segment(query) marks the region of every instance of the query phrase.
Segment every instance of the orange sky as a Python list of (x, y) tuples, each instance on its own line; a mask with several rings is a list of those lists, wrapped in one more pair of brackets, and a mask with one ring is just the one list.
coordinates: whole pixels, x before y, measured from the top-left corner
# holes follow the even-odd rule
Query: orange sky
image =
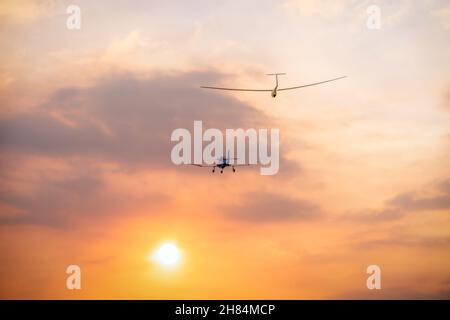
[[(450, 8), (445, 1), (431, 0), (420, 4), (409, 1), (246, 1), (237, 7), (234, 1), (182, 3), (173, 1), (35, 1), (3, 1), (0, 5), (0, 237), (0, 298), (128, 299), (225, 298), (245, 299), (406, 298), (450, 298), (450, 139), (450, 42)], [(192, 130), (194, 120), (202, 120), (206, 128), (280, 128), (280, 172), (274, 176), (261, 176), (258, 168), (239, 168), (236, 173), (212, 174), (209, 169), (175, 166), (170, 160), (170, 132), (180, 127)], [(287, 72), (280, 80), (283, 87), (348, 75), (344, 80), (298, 91), (282, 92), (273, 100), (268, 93), (229, 93), (203, 91), (198, 86), (271, 87), (274, 81), (264, 73)], [(176, 242), (183, 256), (180, 264), (167, 270), (148, 258), (165, 241)], [(73, 264), (82, 267), (82, 290), (66, 290), (66, 267)], [(66, 8), (70, 3), (81, 6), (81, 30), (66, 29)], [(368, 290), (366, 268), (373, 263), (381, 267), (382, 290)], [(371, 3), (380, 6), (382, 23), (379, 31), (366, 28), (367, 8)]]

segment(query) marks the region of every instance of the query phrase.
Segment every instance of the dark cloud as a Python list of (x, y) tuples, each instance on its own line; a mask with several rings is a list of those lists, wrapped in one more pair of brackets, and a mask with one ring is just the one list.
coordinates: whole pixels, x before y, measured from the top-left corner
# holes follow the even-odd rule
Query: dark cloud
[(433, 211), (446, 210), (450, 209), (450, 179), (446, 179), (435, 184), (433, 190), (433, 195), (429, 195), (422, 191), (412, 191), (401, 193), (392, 198), (387, 200), (383, 208), (378, 210), (364, 210), (359, 212), (346, 215), (345, 218), (358, 221), (359, 220), (365, 222), (375, 222), (388, 221), (398, 219), (409, 213), (412, 213), (426, 211)]
[(307, 201), (296, 199), (273, 193), (265, 192), (253, 192), (242, 195), (240, 204), (232, 205), (228, 205), (221, 207), (223, 213), (227, 216), (232, 218), (246, 221), (259, 223), (270, 222), (280, 222), (298, 220), (312, 220), (317, 218), (321, 215), (319, 208), (315, 205)]
[(383, 208), (378, 210), (369, 209), (361, 210), (356, 212), (352, 212), (344, 215), (344, 220), (358, 221), (363, 222), (379, 222), (390, 221), (398, 219), (403, 217), (404, 213), (397, 209), (387, 208)]
[(42, 180), (33, 183), (36, 190), (33, 194), (24, 195), (17, 192), (7, 190), (3, 190), (0, 198), (2, 202), (19, 209), (25, 213), (18, 216), (8, 215), (0, 220), (3, 224), (11, 223), (9, 224), (21, 223), (59, 225), (63, 224), (72, 214), (83, 212), (84, 210), (97, 211), (95, 207), (92, 203), (92, 198), (98, 191), (101, 187), (101, 183), (97, 178), (85, 177), (74, 178), (57, 181)]
[(410, 211), (435, 210), (441, 210), (450, 208), (450, 193), (443, 194), (438, 196), (430, 197), (424, 197), (417, 193), (413, 192), (404, 193), (397, 196), (387, 202), (388, 206), (398, 209)]
[(144, 204), (151, 204), (153, 208), (162, 203), (167, 203), (168, 197), (163, 194), (151, 194), (144, 197), (128, 196), (108, 191), (102, 180), (96, 176), (80, 175), (76, 177), (56, 179), (52, 177), (42, 177), (36, 181), (29, 182), (35, 190), (32, 194), (28, 193), (21, 193), (3, 186), (0, 196), (0, 202), (19, 210), (22, 214), (6, 214), (0, 218), (0, 224), (35, 224), (56, 227), (65, 227), (78, 218), (90, 218), (97, 222), (104, 214), (110, 216), (132, 207)]
[[(28, 113), (24, 113), (0, 120), (0, 146), (2, 150), (49, 156), (86, 156), (115, 161), (134, 167), (141, 165), (163, 167), (173, 166), (170, 159), (170, 151), (174, 144), (170, 140), (171, 132), (177, 128), (188, 128), (192, 133), (194, 120), (203, 120), (204, 130), (211, 127), (220, 129), (233, 128), (276, 128), (276, 123), (261, 112), (249, 105), (225, 94), (199, 89), (199, 83), (219, 83), (221, 75), (213, 73), (193, 73), (173, 75), (158, 75), (148, 78), (144, 78), (131, 74), (116, 75), (99, 81), (93, 86), (86, 88), (75, 87), (62, 89), (56, 92), (46, 104)], [(286, 162), (289, 169), (295, 170), (295, 165)]]
[[(223, 130), (229, 128), (276, 128), (276, 121), (250, 105), (240, 101), (227, 94), (199, 89), (199, 84), (220, 83), (223, 75), (211, 72), (191, 72), (178, 74), (154, 74), (147, 78), (132, 73), (108, 75), (89, 87), (67, 87), (57, 90), (47, 102), (26, 112), (14, 114), (0, 119), (0, 149), (2, 153), (22, 157), (35, 156), (53, 158), (67, 162), (82, 159), (92, 163), (113, 162), (125, 170), (146, 169), (166, 169), (181, 170), (171, 163), (170, 155), (173, 144), (170, 139), (173, 129), (185, 128), (193, 132), (193, 120), (203, 120), (204, 129), (213, 127)], [(0, 219), (0, 223), (25, 223), (63, 226), (77, 216), (93, 216), (120, 211), (127, 203), (136, 204), (140, 199), (125, 198), (105, 190), (100, 173), (78, 174), (70, 171), (69, 178), (56, 179), (47, 174), (37, 179), (25, 178), (35, 192), (30, 194), (8, 188), (8, 176), (3, 162), (0, 172), (4, 177), (0, 183), (2, 191), (1, 202), (24, 213), (23, 215), (6, 214)], [(284, 158), (281, 152), (280, 157), (280, 174), (299, 172), (297, 163)], [(157, 203), (167, 200), (163, 194), (157, 194), (146, 199)], [(187, 167), (183, 172), (192, 173)], [(281, 148), (284, 153), (283, 144), (281, 140)]]
[(425, 236), (413, 235), (415, 236), (394, 234), (386, 238), (374, 240), (361, 241), (355, 244), (356, 249), (365, 250), (379, 249), (381, 247), (407, 247), (405, 248), (418, 247), (428, 248), (430, 249), (444, 247), (450, 247), (450, 237)]
[(450, 194), (450, 179), (446, 179), (446, 180), (441, 181), (436, 184), (436, 189), (438, 190), (444, 194)]

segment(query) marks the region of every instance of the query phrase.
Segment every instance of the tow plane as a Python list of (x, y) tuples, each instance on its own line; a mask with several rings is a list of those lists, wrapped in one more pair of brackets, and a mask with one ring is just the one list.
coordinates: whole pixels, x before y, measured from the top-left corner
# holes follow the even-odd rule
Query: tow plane
[(239, 158), (230, 158), (229, 153), (228, 151), (228, 157), (223, 156), (217, 159), (219, 161), (216, 163), (211, 165), (193, 164), (189, 164), (191, 165), (199, 167), (208, 167), (212, 168), (212, 173), (214, 173), (216, 168), (220, 168), (220, 173), (223, 173), (223, 170), (227, 167), (231, 167), (233, 171), (233, 172), (237, 172), (235, 167), (242, 166), (249, 166), (252, 164), (240, 164), (230, 163), (230, 160), (236, 160)]

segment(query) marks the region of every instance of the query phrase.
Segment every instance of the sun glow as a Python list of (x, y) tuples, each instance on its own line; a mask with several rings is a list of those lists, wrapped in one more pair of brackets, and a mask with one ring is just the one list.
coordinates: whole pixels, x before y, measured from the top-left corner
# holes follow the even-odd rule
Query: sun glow
[(176, 245), (170, 242), (166, 242), (161, 245), (155, 252), (152, 257), (152, 260), (156, 262), (162, 266), (168, 267), (177, 265), (181, 259), (181, 255), (180, 251)]

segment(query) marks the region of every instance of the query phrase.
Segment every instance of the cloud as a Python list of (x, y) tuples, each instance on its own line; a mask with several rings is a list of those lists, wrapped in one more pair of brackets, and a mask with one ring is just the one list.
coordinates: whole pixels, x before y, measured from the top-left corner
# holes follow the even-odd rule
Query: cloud
[(395, 220), (400, 218), (409, 213), (446, 210), (450, 209), (450, 179), (447, 179), (434, 184), (433, 193), (431, 194), (425, 190), (417, 191), (410, 191), (401, 193), (385, 201), (384, 207), (378, 210), (370, 209), (363, 210), (356, 213), (352, 213), (345, 215), (345, 219), (349, 219), (364, 222), (377, 222)]
[(378, 1), (374, 3), (371, 1), (362, 1), (344, 0), (340, 1), (324, 0), (287, 0), (284, 4), (285, 9), (295, 12), (302, 16), (309, 17), (317, 17), (328, 20), (338, 19), (340, 20), (344, 19), (349, 21), (353, 21), (364, 26), (363, 22), (368, 18), (367, 8), (373, 5), (377, 5), (381, 11), (381, 17), (384, 25), (394, 25), (406, 17), (412, 11), (413, 7), (410, 2), (406, 0), (402, 0), (394, 2), (390, 1)]
[(308, 16), (318, 16), (324, 18), (333, 18), (340, 15), (346, 10), (351, 7), (353, 1), (349, 0), (338, 1), (326, 0), (289, 0), (284, 3), (284, 7), (288, 10), (293, 10), (297, 12), (301, 15)]
[(0, 199), (3, 202), (20, 209), (24, 213), (19, 215), (8, 215), (0, 219), (1, 223), (6, 224), (26, 223), (35, 224), (60, 225), (67, 220), (68, 216), (73, 214), (82, 212), (87, 210), (96, 212), (99, 209), (93, 201), (94, 196), (98, 196), (98, 191), (101, 187), (101, 183), (99, 179), (90, 177), (79, 177), (54, 181), (50, 181), (42, 179), (34, 183), (37, 191), (30, 195), (26, 195), (15, 192), (11, 190), (3, 190)]
[(101, 217), (106, 215), (110, 216), (141, 205), (151, 205), (153, 209), (170, 200), (164, 193), (148, 192), (144, 195), (132, 195), (111, 190), (101, 175), (86, 167), (83, 168), (83, 172), (79, 172), (73, 166), (70, 171), (71, 175), (58, 177), (51, 173), (34, 173), (32, 178), (22, 177), (26, 185), (25, 189), (31, 189), (31, 191), (23, 190), (18, 190), (12, 186), (16, 182), (11, 177), (3, 178), (1, 184), (0, 203), (6, 204), (9, 209), (17, 212), (4, 212), (0, 217), (0, 224), (26, 224), (45, 225), (53, 227), (66, 227), (76, 219), (84, 218), (95, 219), (97, 223)]
[(432, 13), (439, 18), (442, 25), (444, 29), (449, 30), (450, 28), (450, 5), (448, 5), (444, 7), (439, 9), (434, 10)]
[(387, 206), (404, 211), (410, 211), (439, 210), (450, 209), (450, 193), (448, 192), (444, 193), (440, 195), (429, 197), (423, 196), (416, 192), (406, 192), (398, 195), (387, 202)]
[(409, 248), (414, 247), (422, 247), (430, 249), (443, 247), (447, 248), (450, 247), (450, 237), (442, 236), (425, 236), (413, 235), (415, 236), (395, 234), (390, 236), (386, 238), (380, 239), (370, 240), (358, 242), (355, 246), (357, 249), (364, 250), (369, 250), (378, 249), (381, 247), (405, 247)]
[[(180, 170), (171, 161), (170, 156), (173, 145), (170, 138), (173, 129), (186, 128), (192, 132), (194, 120), (202, 120), (205, 128), (212, 127), (221, 129), (232, 128), (271, 128), (277, 124), (274, 120), (250, 105), (225, 94), (200, 90), (199, 85), (205, 83), (219, 83), (223, 76), (213, 72), (189, 72), (174, 74), (154, 74), (149, 77), (131, 73), (111, 74), (88, 87), (64, 87), (53, 93), (47, 102), (28, 111), (10, 115), (0, 118), (0, 149), (3, 154), (29, 159), (36, 158), (54, 159), (67, 164), (71, 161), (86, 162), (98, 167), (102, 164), (113, 164), (122, 170), (137, 171)], [(21, 176), (33, 190), (31, 194), (9, 187), (10, 182), (18, 181), (17, 177), (8, 176), (4, 168), (0, 172), (5, 178), (0, 186), (4, 190), (0, 202), (12, 212), (1, 216), (0, 223), (27, 223), (63, 226), (76, 216), (99, 215), (120, 210), (128, 205), (142, 200), (136, 198), (118, 195), (108, 191), (103, 180), (101, 169), (82, 172), (69, 164), (66, 174), (55, 178), (51, 173), (40, 175), (36, 178)], [(297, 163), (286, 159), (281, 153), (280, 170), (281, 174), (300, 172)], [(147, 199), (158, 203), (167, 200), (163, 194), (147, 195)], [(194, 171), (184, 170), (188, 175)]]
[(186, 128), (192, 130), (194, 120), (203, 120), (204, 126), (219, 128), (246, 128), (258, 126), (270, 126), (269, 118), (254, 108), (227, 95), (207, 92), (200, 89), (199, 84), (219, 81), (221, 75), (213, 73), (194, 73), (178, 75), (155, 75), (151, 78), (128, 74), (113, 75), (88, 88), (70, 87), (58, 90), (46, 104), (28, 113), (23, 113), (0, 120), (0, 146), (2, 150), (51, 156), (86, 156), (115, 161), (135, 166), (142, 165), (155, 167), (170, 166), (171, 132), (177, 128)]
[[(117, 162), (132, 167), (175, 168), (170, 159), (170, 153), (174, 144), (170, 140), (172, 130), (179, 128), (186, 128), (192, 132), (194, 120), (203, 120), (204, 129), (212, 127), (223, 130), (227, 128), (276, 128), (276, 121), (255, 108), (228, 95), (200, 90), (199, 85), (205, 83), (219, 83), (222, 75), (210, 72), (191, 72), (176, 75), (155, 74), (151, 77), (144, 77), (130, 73), (112, 75), (99, 81), (91, 87), (71, 87), (63, 88), (54, 93), (47, 103), (27, 113), (21, 113), (0, 119), (0, 148), (4, 151), (33, 155), (54, 156), (60, 157), (81, 156)], [(296, 163), (288, 160), (281, 155), (281, 172), (293, 172), (299, 169)]]
[[(104, 50), (102, 53), (91, 54), (85, 57), (84, 61), (88, 64), (91, 63), (99, 73), (103, 72), (107, 73), (111, 70), (142, 70), (142, 67), (153, 61), (148, 59), (149, 55), (153, 55), (157, 52), (166, 52), (168, 47), (167, 41), (151, 39), (142, 34), (139, 30), (135, 30), (125, 33), (121, 36), (115, 36), (109, 45)], [(62, 51), (56, 52), (56, 56), (66, 61), (68, 56), (73, 56), (73, 51), (66, 51)]]
[(50, 15), (55, 9), (55, 1), (41, 0), (37, 1), (19, 0), (14, 1), (8, 1), (0, 2), (0, 19), (3, 23), (7, 22), (12, 23), (25, 23), (32, 22), (39, 18), (43, 16)]
[(449, 85), (443, 95), (442, 102), (442, 106), (444, 110), (449, 111), (450, 111), (450, 85)]
[(256, 191), (242, 195), (240, 204), (222, 206), (221, 211), (228, 217), (240, 220), (259, 223), (272, 222), (282, 222), (300, 220), (306, 221), (313, 220), (319, 217), (321, 213), (319, 208), (314, 204), (307, 201), (288, 197), (274, 193), (266, 192), (260, 192)]

